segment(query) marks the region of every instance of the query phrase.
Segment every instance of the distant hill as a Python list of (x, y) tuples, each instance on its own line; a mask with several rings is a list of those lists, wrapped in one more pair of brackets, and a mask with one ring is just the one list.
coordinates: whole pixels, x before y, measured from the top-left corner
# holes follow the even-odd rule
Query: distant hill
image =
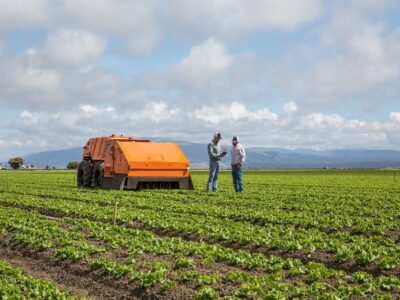
[[(247, 149), (247, 156), (246, 167), (257, 169), (281, 169), (306, 168), (400, 168), (400, 151), (390, 150), (376, 150), (354, 149), (334, 150), (318, 151), (307, 149), (300, 149), (292, 150), (281, 148), (273, 148), (256, 147)], [(26, 164), (31, 164), (38, 167), (44, 167), (47, 165), (51, 167), (64, 168), (69, 161), (75, 160), (80, 161), (82, 153), (82, 147), (42, 152), (32, 154), (24, 156)], [(191, 163), (191, 169), (208, 167), (208, 160), (206, 144), (202, 144), (183, 142), (178, 142)], [(229, 167), (230, 155), (221, 161), (224, 167)]]
[(76, 147), (74, 148), (48, 151), (35, 153), (24, 156), (24, 160), (26, 165), (34, 165), (35, 167), (39, 167), (43, 168), (46, 166), (60, 168), (66, 168), (67, 163), (74, 160), (76, 161), (80, 161), (82, 156), (82, 151), (83, 151), (82, 147)]

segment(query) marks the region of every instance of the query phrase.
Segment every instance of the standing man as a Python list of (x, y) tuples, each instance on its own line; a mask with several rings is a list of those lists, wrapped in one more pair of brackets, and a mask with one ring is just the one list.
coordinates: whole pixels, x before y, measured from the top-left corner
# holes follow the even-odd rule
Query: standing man
[(207, 185), (206, 190), (208, 192), (213, 191), (217, 191), (218, 189), (218, 177), (220, 165), (220, 159), (226, 155), (226, 151), (221, 152), (219, 142), (222, 138), (220, 132), (216, 132), (214, 135), (213, 139), (208, 145), (208, 153), (210, 161), (210, 165), (209, 176)]
[(232, 144), (233, 146), (231, 150), (231, 157), (232, 175), (235, 192), (244, 192), (242, 178), (242, 166), (245, 160), (246, 156), (244, 147), (239, 143), (239, 137), (235, 135), (232, 139)]

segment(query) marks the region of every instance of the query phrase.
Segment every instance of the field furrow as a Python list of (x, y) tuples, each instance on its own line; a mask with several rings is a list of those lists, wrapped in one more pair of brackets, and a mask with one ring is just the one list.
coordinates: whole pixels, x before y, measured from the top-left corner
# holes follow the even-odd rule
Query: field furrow
[(198, 191), (176, 191), (148, 190), (136, 192), (120, 191), (80, 190), (75, 187), (75, 174), (70, 172), (0, 172), (0, 258), (26, 270), (31, 276), (47, 280), (73, 296), (82, 297), (130, 299), (141, 298), (168, 299), (256, 298), (277, 299), (315, 298), (320, 299), (348, 299), (356, 297), (376, 299), (395, 299), (400, 293), (400, 245), (399, 241), (400, 207), (400, 188), (386, 171), (262, 171), (246, 173), (246, 194), (236, 195), (223, 188), (231, 183), (228, 174), (221, 173), (221, 192), (208, 194), (199, 189), (204, 185), (207, 174), (203, 172), (194, 173), (193, 178)]

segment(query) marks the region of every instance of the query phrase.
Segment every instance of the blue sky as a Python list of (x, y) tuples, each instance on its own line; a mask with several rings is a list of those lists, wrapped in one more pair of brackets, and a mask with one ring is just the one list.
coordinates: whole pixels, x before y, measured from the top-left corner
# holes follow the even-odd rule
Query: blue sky
[(80, 146), (91, 136), (121, 133), (137, 136), (158, 137), (204, 143), (209, 140), (215, 130), (221, 130), (227, 136), (239, 135), (246, 146), (301, 147), (317, 149), (346, 148), (400, 148), (400, 2), (395, 0), (338, 0), (334, 1), (312, 0), (171, 0), (167, 2), (159, 0), (137, 1), (111, 0), (62, 0), (0, 1), (0, 160), (32, 152)]

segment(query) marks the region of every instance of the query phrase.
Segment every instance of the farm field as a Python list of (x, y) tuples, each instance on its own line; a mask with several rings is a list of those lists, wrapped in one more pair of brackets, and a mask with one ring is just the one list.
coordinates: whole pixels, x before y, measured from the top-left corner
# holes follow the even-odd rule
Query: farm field
[(107, 299), (313, 299), (397, 299), (400, 295), (400, 174), (384, 170), (301, 170), (297, 171), (244, 171), (245, 193), (234, 194), (229, 172), (221, 172), (219, 182), (221, 190), (217, 193), (204, 193), (208, 173), (204, 171), (191, 171), (196, 191), (176, 190), (115, 191), (76, 189), (76, 172), (64, 171), (34, 171), (30, 172), (0, 171), (0, 299), (77, 299), (84, 298)]

